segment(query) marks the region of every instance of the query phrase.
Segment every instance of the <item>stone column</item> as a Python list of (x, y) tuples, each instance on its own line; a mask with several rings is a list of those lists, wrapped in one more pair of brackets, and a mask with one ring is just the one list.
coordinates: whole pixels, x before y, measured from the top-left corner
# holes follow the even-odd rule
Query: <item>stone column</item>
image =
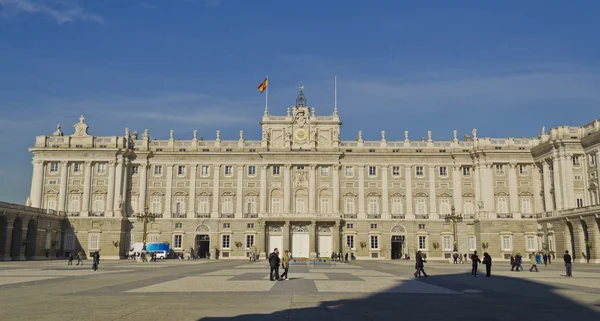
[(213, 166), (213, 188), (212, 207), (211, 218), (218, 218), (219, 216), (219, 204), (220, 172), (220, 165), (216, 164), (214, 165)]
[(284, 205), (284, 213), (288, 214), (291, 213), (291, 182), (290, 177), (291, 165), (287, 164), (283, 166), (284, 174)]
[(509, 166), (509, 197), (510, 198), (509, 203), (510, 211), (514, 218), (521, 218), (521, 214), (519, 206), (518, 194), (517, 175), (517, 168), (516, 170), (517, 165), (512, 162)]
[(267, 213), (267, 196), (268, 192), (267, 179), (267, 170), (268, 166), (266, 165), (262, 165), (261, 168), (260, 199), (260, 213), (263, 214)]
[[(566, 182), (565, 184), (567, 200), (565, 203), (568, 208), (574, 208), (577, 206), (576, 203), (574, 189), (574, 185), (573, 162), (573, 155), (565, 155), (564, 160), (565, 165), (566, 169), (566, 176), (565, 174)], [(581, 165), (585, 167), (585, 163)], [(583, 178), (587, 181), (587, 177)]]
[(131, 171), (131, 162), (129, 159), (125, 158), (123, 160), (123, 171), (122, 169), (123, 174), (120, 187), (121, 189), (121, 194), (123, 198), (123, 208), (121, 212), (121, 216), (127, 216), (127, 210), (125, 207), (126, 201), (128, 197), (129, 192), (128, 194), (129, 183)]
[(309, 257), (313, 258), (316, 257), (317, 250), (316, 245), (317, 244), (316, 239), (316, 221), (312, 221), (310, 226), (309, 233)]
[[(473, 168), (472, 174), (474, 178), (474, 187), (476, 207), (476, 212), (479, 212), (480, 210), (479, 206), (480, 202), (483, 202), (483, 198), (481, 190), (481, 176), (482, 172), (479, 163), (477, 163), (473, 166), (472, 170)], [(484, 204), (484, 206), (489, 206), (489, 204)]]
[(113, 217), (114, 215), (113, 209), (115, 190), (115, 162), (116, 161), (113, 160), (109, 161), (109, 172), (108, 189), (107, 200), (105, 210), (105, 217)]
[(358, 166), (359, 189), (358, 202), (358, 218), (360, 219), (364, 219), (366, 218), (365, 211), (365, 183), (364, 179), (365, 171), (365, 166), (363, 165), (359, 165), (361, 166)]
[(462, 187), (461, 170), (461, 166), (453, 166), (452, 180), (453, 186), (452, 185), (453, 191), (453, 205), (455, 208), (456, 213), (463, 213), (462, 194)]
[(290, 243), (290, 231), (291, 227), (289, 219), (288, 221), (287, 219), (282, 227), (282, 235), (283, 240), (282, 244), (283, 248), (281, 250), (280, 248), (280, 253), (284, 253), (285, 250), (290, 250), (291, 252)]
[(410, 220), (415, 219), (413, 211), (412, 194), (412, 167), (409, 165), (405, 167), (405, 173), (406, 195), (405, 197), (406, 201), (406, 214), (405, 219)]
[(30, 194), (31, 206), (33, 207), (40, 208), (42, 204), (43, 191), (44, 171), (44, 162), (39, 160), (35, 160), (32, 162), (33, 166), (33, 171), (31, 189)]
[(430, 212), (429, 218), (432, 219), (439, 219), (437, 208), (436, 186), (435, 179), (435, 166), (428, 166), (429, 184), (429, 190), (430, 208), (429, 212)]
[(237, 181), (236, 200), (235, 218), (240, 218), (242, 217), (243, 209), (243, 182), (244, 170), (244, 166), (243, 164), (239, 164), (235, 167), (237, 167)]
[(85, 217), (89, 216), (90, 204), (91, 195), (92, 175), (93, 167), (91, 161), (85, 161), (85, 174), (84, 181), (82, 206), (81, 217)]
[(338, 165), (334, 165), (333, 167), (332, 165), (333, 175), (333, 214), (339, 214), (340, 212), (340, 195), (339, 174), (340, 166)]
[(550, 170), (549, 165), (547, 161), (543, 160), (542, 163), (544, 191), (544, 196), (545, 212), (550, 212), (554, 210), (554, 204), (551, 192), (552, 184), (550, 174)]
[(533, 213), (539, 213), (543, 212), (542, 205), (541, 195), (542, 189), (541, 190), (540, 170), (538, 166), (534, 163), (530, 165), (532, 169), (533, 189)]
[(173, 165), (167, 165), (166, 168), (167, 184), (166, 188), (165, 203), (165, 210), (163, 214), (163, 218), (169, 218), (173, 217), (172, 212), (172, 203), (173, 205), (172, 197), (173, 175)]
[(315, 208), (317, 196), (316, 193), (316, 166), (314, 165), (310, 165), (309, 168), (309, 201), (308, 199), (309, 205), (309, 213), (311, 214), (315, 214), (316, 212), (316, 206)]
[(189, 194), (188, 202), (189, 204), (187, 217), (189, 218), (193, 218), (195, 217), (196, 209), (196, 186), (197, 168), (198, 164), (193, 164), (189, 165), (190, 169)]
[(485, 194), (485, 203), (487, 203), (486, 207), (488, 211), (494, 211), (495, 207), (495, 196), (494, 181), (493, 164), (488, 162), (485, 166), (485, 175), (486, 179), (482, 181), (482, 189)]
[(560, 164), (559, 159), (557, 155), (555, 155), (552, 159), (553, 165), (554, 191), (554, 195), (556, 202), (556, 206), (557, 210), (561, 210), (565, 207), (563, 207), (562, 194), (562, 188), (560, 174)]
[[(600, 202), (600, 162), (600, 148), (597, 152), (596, 150), (596, 160), (597, 178), (598, 182), (597, 183), (598, 188), (597, 192), (598, 198), (598, 202)], [(599, 204), (600, 204), (600, 203), (596, 203)]]
[(335, 221), (332, 227), (332, 234), (333, 244), (332, 249), (334, 253), (336, 253), (340, 252), (340, 223), (339, 221)]
[(390, 218), (389, 207), (389, 203), (388, 170), (388, 166), (383, 164), (382, 169), (382, 219), (388, 219)]
[[(113, 202), (113, 210), (116, 216), (122, 216), (122, 210), (125, 210), (125, 201), (126, 197), (125, 193), (122, 189), (123, 173), (123, 167), (124, 159), (121, 157), (117, 159), (115, 184), (114, 188), (115, 192), (115, 196)], [(137, 168), (141, 172), (141, 166)]]
[(139, 213), (143, 213), (145, 209), (146, 205), (147, 191), (147, 186), (148, 180), (147, 178), (150, 165), (146, 164), (142, 164), (140, 169), (139, 170), (140, 179), (139, 180), (139, 202), (138, 211)]
[(61, 168), (60, 189), (58, 203), (58, 211), (66, 212), (66, 205), (68, 186), (68, 182), (69, 162), (67, 161), (61, 161)]
[(571, 208), (570, 207), (568, 192), (569, 187), (568, 184), (567, 170), (566, 161), (566, 157), (567, 157), (566, 153), (563, 148), (562, 150), (559, 150), (558, 157), (558, 162), (560, 165), (560, 172), (559, 170), (561, 181), (561, 187), (562, 195), (561, 193), (562, 199), (562, 208), (565, 209)]

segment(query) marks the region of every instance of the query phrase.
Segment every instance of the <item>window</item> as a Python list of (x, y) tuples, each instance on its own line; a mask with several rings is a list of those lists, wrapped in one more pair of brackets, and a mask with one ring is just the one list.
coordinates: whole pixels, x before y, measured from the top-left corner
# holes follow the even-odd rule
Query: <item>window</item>
[(392, 175), (395, 177), (399, 177), (400, 175), (400, 166), (393, 166), (392, 169)]
[(346, 177), (353, 177), (354, 175), (354, 168), (351, 166), (347, 166), (345, 167), (346, 173)]
[(475, 236), (468, 236), (468, 243), (469, 251), (473, 251), (477, 250), (476, 241), (476, 240)]
[(73, 169), (74, 173), (81, 173), (82, 169), (82, 164), (80, 163), (74, 163), (73, 165)]
[(185, 166), (179, 165), (177, 168), (177, 175), (180, 176), (185, 176), (186, 172), (186, 168)]
[(299, 165), (295, 167), (297, 168), (295, 169), (300, 170), (304, 170), (304, 166), (303, 165)]
[(247, 229), (253, 229), (254, 227), (254, 223), (247, 223)]
[(582, 198), (578, 197), (577, 199), (576, 197), (577, 208), (579, 208), (584, 207), (583, 200)]
[(280, 166), (273, 166), (272, 169), (272, 173), (275, 177), (276, 176), (280, 175)]
[(134, 165), (133, 167), (132, 165), (132, 174), (134, 175), (138, 175), (139, 173), (139, 167), (138, 165)]
[(329, 174), (329, 167), (325, 166), (321, 167), (321, 176), (323, 177), (327, 177)]
[(105, 205), (104, 196), (105, 195), (94, 195), (93, 199), (92, 208), (92, 212), (95, 213), (100, 213), (104, 212)]
[(393, 198), (392, 201), (392, 205), (391, 214), (396, 215), (403, 214), (403, 207), (402, 200), (399, 198)]
[(225, 214), (233, 214), (233, 198), (230, 196), (224, 196), (222, 202), (222, 213)]
[(503, 165), (499, 164), (497, 165), (495, 165), (495, 171), (497, 175), (502, 176), (503, 176), (505, 172), (504, 167)]
[(152, 234), (148, 235), (148, 241), (151, 242), (158, 242), (158, 239), (159, 235), (157, 234)]
[(208, 177), (209, 175), (209, 166), (205, 165), (202, 165), (201, 168), (201, 176), (204, 177)]
[(590, 165), (595, 165), (596, 163), (596, 155), (594, 154), (590, 154)]
[(528, 174), (528, 166), (526, 165), (519, 165), (519, 171), (520, 175), (523, 175), (524, 176)]
[(162, 197), (160, 196), (152, 196), (151, 201), (151, 213), (157, 214), (162, 212)]
[(281, 199), (277, 197), (273, 197), (271, 201), (271, 212), (274, 213), (280, 213), (281, 211)]
[(175, 225), (176, 230), (178, 228), (182, 228), (183, 226), (184, 225), (180, 222), (176, 222)]
[(377, 175), (377, 168), (374, 166), (369, 166), (368, 169), (368, 175), (373, 177)]
[(526, 245), (527, 251), (536, 251), (537, 249), (537, 243), (536, 236), (532, 236), (528, 235), (527, 237), (526, 235)]
[(346, 238), (346, 243), (349, 248), (353, 250), (355, 249), (354, 242), (354, 235), (347, 235)]
[(464, 167), (462, 168), (463, 176), (468, 177), (471, 175), (471, 168), (469, 167)]
[(423, 177), (424, 175), (424, 170), (422, 166), (417, 166), (415, 169), (415, 175), (418, 177)]
[(373, 223), (374, 224), (370, 224), (370, 228), (373, 229), (377, 229), (377, 224)]
[(50, 172), (53, 173), (57, 173), (59, 169), (59, 164), (57, 162), (54, 162), (50, 163)]
[(183, 196), (179, 196), (175, 198), (175, 209), (174, 213), (179, 214), (184, 214), (186, 211), (186, 198)]
[(425, 230), (425, 224), (418, 224), (418, 229), (421, 230)]
[(176, 249), (181, 249), (182, 247), (182, 235), (174, 235), (173, 242), (173, 247)]
[(330, 211), (330, 199), (327, 197), (321, 197), (320, 200), (320, 213), (329, 213)]
[(379, 214), (378, 198), (369, 198), (368, 203), (368, 214)]
[(256, 174), (256, 166), (250, 165), (252, 166), (248, 166), (248, 176), (255, 176)]
[(296, 213), (306, 213), (306, 199), (303, 197), (296, 197)]
[(246, 249), (249, 249), (253, 247), (254, 245), (254, 235), (246, 235)]
[(223, 223), (223, 229), (229, 229), (230, 227), (230, 223)]
[(445, 167), (439, 167), (439, 173), (440, 177), (447, 177), (448, 175), (447, 167), (443, 166)]
[(466, 214), (474, 214), (474, 201), (470, 199), (466, 199), (463, 203), (463, 213)]
[(247, 206), (246, 204), (247, 213), (250, 214), (255, 214), (256, 212), (256, 199), (253, 197), (249, 197), (247, 200)]
[(419, 250), (427, 250), (428, 246), (427, 241), (427, 236), (419, 236), (418, 239), (418, 244)]
[(416, 202), (416, 207), (415, 214), (426, 214), (427, 210), (426, 200), (424, 199), (417, 199)]
[(98, 163), (97, 166), (97, 172), (101, 174), (105, 173), (106, 171), (106, 163)]
[(345, 213), (348, 214), (355, 214), (355, 206), (354, 197), (347, 197), (345, 200)]
[(379, 247), (378, 238), (380, 238), (376, 235), (371, 235), (370, 238), (370, 248), (373, 249), (378, 249)]
[(574, 180), (582, 180), (582, 176), (580, 175), (575, 175), (574, 178)]
[(445, 235), (447, 236), (443, 236), (443, 237), (442, 241), (443, 251), (452, 251), (453, 249), (452, 238), (453, 237)]
[(230, 247), (230, 235), (222, 235), (222, 248), (225, 249), (229, 249)]
[(57, 210), (57, 201), (54, 199), (48, 199), (47, 201), (46, 208), (52, 210)]
[(226, 165), (224, 168), (224, 175), (227, 176), (232, 176), (233, 174), (233, 169), (231, 165)]
[(521, 213), (524, 214), (531, 214), (532, 212), (531, 202), (531, 198), (522, 198), (521, 201)]
[(155, 176), (159, 176), (162, 175), (162, 169), (163, 169), (162, 165), (155, 165), (154, 168), (154, 174)]
[(73, 250), (75, 247), (75, 234), (72, 232), (67, 232), (69, 233), (65, 234), (65, 243), (64, 241), (65, 246), (65, 250)]
[(209, 206), (209, 199), (207, 196), (203, 196), (199, 198), (198, 207), (198, 212), (201, 214), (206, 214), (210, 213)]
[(346, 226), (347, 229), (353, 229), (353, 224), (352, 223), (348, 223)]
[(502, 236), (502, 250), (505, 251), (512, 251), (512, 235), (506, 235)]
[(580, 166), (580, 157), (578, 156), (573, 156), (572, 160), (573, 164), (573, 166), (578, 167)]
[(439, 214), (443, 214), (443, 215), (452, 213), (451, 212), (451, 208), (450, 201), (449, 199), (440, 199), (439, 204)]
[(98, 233), (89, 233), (88, 236), (88, 250), (97, 250), (99, 249), (100, 239), (100, 234)]
[(497, 213), (501, 213), (506, 214), (504, 213), (509, 213), (508, 206), (508, 202), (507, 198), (503, 197), (497, 199), (497, 207), (496, 209)]

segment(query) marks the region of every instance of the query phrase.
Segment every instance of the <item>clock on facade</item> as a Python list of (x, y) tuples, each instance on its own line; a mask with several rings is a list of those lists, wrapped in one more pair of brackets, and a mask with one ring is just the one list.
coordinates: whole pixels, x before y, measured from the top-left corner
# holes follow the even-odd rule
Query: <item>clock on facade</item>
[(303, 141), (307, 139), (308, 134), (306, 130), (304, 129), (298, 129), (295, 133), (295, 138), (299, 141)]

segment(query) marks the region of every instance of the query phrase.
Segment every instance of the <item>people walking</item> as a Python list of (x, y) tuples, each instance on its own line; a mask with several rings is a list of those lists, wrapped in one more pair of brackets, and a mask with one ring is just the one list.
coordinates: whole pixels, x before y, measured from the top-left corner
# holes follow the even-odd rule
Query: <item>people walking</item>
[(530, 260), (532, 265), (529, 270), (530, 272), (534, 272), (532, 271), (535, 270), (535, 272), (539, 272), (538, 268), (537, 267), (537, 257), (535, 253), (534, 252), (531, 256)]
[(97, 272), (98, 268), (100, 257), (99, 251), (97, 251), (92, 254), (93, 261), (92, 270)]
[(279, 279), (279, 265), (280, 263), (279, 252), (277, 248), (275, 248), (273, 252), (270, 254), (268, 259), (270, 266), (270, 281), (280, 280)]
[(83, 254), (81, 251), (77, 253), (77, 255), (78, 261), (76, 265), (81, 265), (79, 264), (83, 265)]
[(72, 251), (70, 254), (69, 252), (68, 259), (68, 265), (71, 266), (73, 262), (74, 257), (73, 256)]
[(285, 250), (282, 259), (282, 267), (284, 270), (280, 277), (281, 280), (288, 280), (288, 274), (290, 261), (289, 252), (288, 250)]
[(477, 253), (477, 251), (473, 251), (475, 252), (471, 255), (472, 267), (471, 275), (474, 277), (478, 276), (477, 275), (478, 264), (482, 262), (481, 261), (478, 256)]
[(453, 264), (458, 264), (458, 258), (459, 254), (455, 252), (453, 255)]
[(486, 267), (486, 277), (490, 277), (491, 275), (492, 258), (491, 257), (486, 251), (483, 256), (483, 260), (482, 265), (483, 263)]
[(426, 260), (423, 258), (422, 253), (421, 251), (417, 251), (415, 259), (416, 259), (415, 268), (416, 270), (414, 274), (414, 277), (420, 277), (421, 273), (426, 277), (428, 277), (428, 276), (424, 270), (424, 263), (426, 263)]
[(572, 258), (568, 251), (569, 250), (565, 251), (565, 255), (563, 257), (565, 265), (566, 271), (566, 277), (572, 277)]
[(549, 254), (545, 253), (543, 255), (543, 262), (545, 266), (547, 266), (548, 260), (548, 255)]

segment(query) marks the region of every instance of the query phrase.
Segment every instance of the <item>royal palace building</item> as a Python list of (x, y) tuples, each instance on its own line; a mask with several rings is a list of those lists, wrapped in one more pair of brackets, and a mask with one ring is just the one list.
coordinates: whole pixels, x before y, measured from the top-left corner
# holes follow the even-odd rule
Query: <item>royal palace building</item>
[[(396, 259), (422, 251), (431, 259), (448, 260), (453, 253), (489, 252), (495, 259), (504, 260), (514, 253), (554, 252), (558, 255), (568, 249), (580, 261), (600, 262), (600, 213), (599, 196), (600, 120), (581, 127), (562, 126), (545, 131), (535, 138), (481, 138), (475, 129), (460, 139), (456, 130), (451, 141), (437, 141), (430, 130), (425, 138), (413, 139), (406, 130), (401, 140), (388, 140), (384, 131), (378, 141), (365, 141), (360, 130), (355, 141), (340, 141), (341, 120), (336, 107), (330, 116), (317, 116), (301, 90), (294, 106), (281, 116), (271, 115), (266, 108), (261, 120), (262, 136), (260, 140), (247, 140), (241, 130), (238, 140), (221, 140), (219, 130), (215, 140), (203, 140), (194, 130), (189, 139), (179, 139), (172, 129), (167, 140), (153, 140), (146, 129), (141, 134), (125, 129), (125, 136), (91, 136), (82, 115), (72, 135), (64, 135), (59, 127), (52, 136), (37, 136), (33, 149), (33, 174), (28, 208), (42, 208), (48, 213), (64, 217), (65, 223), (49, 243), (63, 251), (93, 251), (101, 249), (105, 257), (123, 258), (133, 242), (168, 242), (176, 252), (193, 251), (203, 257), (209, 252), (212, 258), (243, 258), (254, 252), (263, 256), (274, 248), (289, 249), (295, 258), (328, 257), (334, 252), (353, 253), (357, 259)], [(4, 248), (16, 253), (9, 244), (16, 220), (7, 209), (3, 216), (7, 231)], [(39, 248), (48, 248), (48, 237), (39, 236)], [(23, 230), (29, 224), (21, 222)]]

